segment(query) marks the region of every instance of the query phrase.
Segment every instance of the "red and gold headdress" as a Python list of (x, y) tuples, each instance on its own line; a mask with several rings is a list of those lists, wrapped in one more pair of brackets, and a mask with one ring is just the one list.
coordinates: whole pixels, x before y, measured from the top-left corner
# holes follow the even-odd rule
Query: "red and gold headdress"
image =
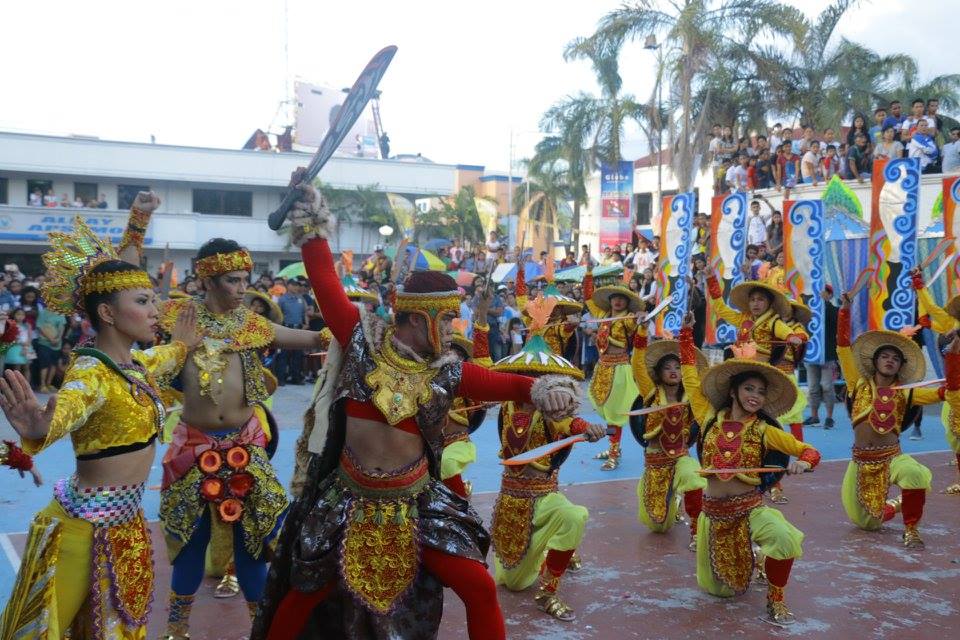
[(108, 273), (89, 274), (95, 267), (107, 261), (120, 259), (108, 239), (97, 237), (84, 222), (80, 216), (75, 217), (73, 233), (51, 232), (49, 237), (52, 250), (42, 255), (48, 277), (41, 287), (42, 296), (46, 305), (62, 315), (84, 310), (82, 302), (85, 295), (92, 293), (110, 293), (123, 290), (139, 288), (153, 289), (153, 285), (147, 273), (140, 269)]
[[(414, 272), (405, 283), (405, 290), (396, 293), (394, 305), (394, 313), (412, 313), (422, 315), (429, 325), (429, 337), (437, 356), (445, 350), (441, 338), (439, 321), (444, 314), (451, 313), (459, 315), (461, 297), (454, 280), (445, 274), (434, 272)], [(415, 288), (422, 291), (411, 291)]]
[(196, 260), (195, 270), (198, 277), (203, 278), (216, 276), (234, 271), (241, 271), (252, 272), (253, 268), (253, 263), (249, 252), (243, 249), (227, 253), (219, 253)]

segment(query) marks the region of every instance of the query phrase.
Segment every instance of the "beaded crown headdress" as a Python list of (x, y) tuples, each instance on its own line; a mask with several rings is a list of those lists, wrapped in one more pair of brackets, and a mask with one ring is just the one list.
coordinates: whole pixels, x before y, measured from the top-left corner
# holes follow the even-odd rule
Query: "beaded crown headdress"
[(196, 261), (195, 270), (198, 277), (202, 278), (215, 276), (234, 271), (242, 271), (253, 272), (253, 262), (250, 254), (247, 250), (242, 249), (226, 253), (217, 253), (200, 259)]
[(108, 239), (99, 237), (91, 231), (81, 217), (76, 216), (72, 233), (50, 232), (49, 239), (52, 250), (43, 255), (43, 261), (47, 271), (47, 278), (41, 287), (41, 293), (46, 306), (60, 313), (67, 314), (83, 310), (83, 297), (90, 293), (107, 293), (136, 288), (152, 289), (152, 283), (147, 273), (140, 269), (108, 273), (89, 274), (93, 269), (104, 262), (120, 259)]

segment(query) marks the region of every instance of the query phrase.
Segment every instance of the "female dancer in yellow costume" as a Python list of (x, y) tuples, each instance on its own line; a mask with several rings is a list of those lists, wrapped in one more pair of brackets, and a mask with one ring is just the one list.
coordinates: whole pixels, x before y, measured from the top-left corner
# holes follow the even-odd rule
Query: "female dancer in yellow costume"
[[(907, 548), (923, 548), (924, 544), (918, 531), (927, 492), (931, 486), (932, 474), (928, 468), (900, 450), (900, 434), (904, 425), (912, 423), (912, 416), (925, 405), (941, 402), (945, 396), (945, 389), (930, 388), (898, 389), (899, 385), (914, 383), (924, 378), (925, 362), (921, 349), (909, 338), (897, 332), (878, 330), (861, 333), (851, 345), (851, 321), (850, 298), (844, 293), (838, 319), (837, 355), (847, 387), (847, 405), (854, 431), (852, 457), (843, 479), (841, 499), (849, 519), (861, 529), (875, 531), (902, 510), (904, 525), (903, 541)], [(901, 487), (901, 497), (887, 502), (887, 495), (892, 484)]]
[[(569, 448), (523, 465), (503, 467), (501, 490), (494, 508), (491, 533), (495, 554), (495, 581), (513, 591), (525, 590), (539, 579), (539, 586), (534, 598), (540, 610), (557, 619), (567, 621), (575, 619), (574, 610), (558, 596), (559, 584), (583, 538), (588, 512), (585, 507), (572, 504), (558, 488), (558, 471), (569, 453)], [(551, 420), (532, 405), (507, 402), (502, 404), (499, 419), (501, 458), (510, 458), (571, 434), (584, 433), (591, 442), (606, 434), (603, 426), (589, 424), (580, 418)], [(551, 378), (548, 385), (565, 386), (583, 379), (583, 373), (568, 361), (552, 352), (541, 334), (535, 333), (520, 352), (496, 362), (492, 370)]]
[[(917, 293), (920, 313), (929, 317), (932, 329), (948, 339), (955, 334), (960, 327), (960, 295), (955, 296), (949, 300), (945, 308), (938, 306), (923, 281), (921, 272), (917, 268), (913, 273), (913, 285)], [(953, 402), (946, 402), (943, 407), (941, 415), (948, 444), (955, 455), (957, 468), (960, 474), (960, 418), (960, 414), (955, 411)], [(944, 490), (945, 494), (960, 496), (960, 481), (949, 486)]]
[[(689, 455), (688, 446), (696, 441), (698, 429), (682, 382), (678, 342), (674, 340), (661, 340), (648, 345), (646, 322), (640, 322), (634, 341), (631, 362), (643, 407), (651, 407), (682, 403), (684, 404), (640, 417), (630, 417), (631, 430), (644, 449), (645, 461), (644, 472), (637, 486), (639, 520), (653, 532), (662, 533), (669, 531), (676, 519), (678, 496), (682, 495), (686, 513), (690, 519), (690, 549), (694, 551), (698, 519), (702, 506), (703, 490), (707, 485), (706, 479), (699, 475), (700, 466), (696, 459)], [(696, 350), (697, 364), (701, 370), (707, 369), (707, 360), (701, 352)]]
[(43, 256), (49, 277), (42, 290), (47, 306), (61, 313), (84, 312), (98, 331), (93, 347), (76, 349), (61, 390), (42, 408), (22, 375), (8, 371), (0, 384), (0, 406), (23, 441), (23, 450), (34, 455), (69, 433), (77, 460), (75, 475), (57, 482), (52, 502), (34, 517), (15, 586), (0, 623), (0, 638), (57, 639), (72, 630), (73, 637), (104, 639), (143, 639), (153, 595), (153, 570), (150, 537), (140, 505), (145, 481), (153, 463), (156, 439), (163, 429), (164, 409), (158, 389), (181, 369), (189, 347), (198, 342), (193, 314), (178, 319), (171, 344), (142, 351), (132, 349), (134, 342), (152, 342), (159, 314), (150, 278), (141, 268), (119, 260), (110, 244), (96, 237), (78, 216), (73, 234), (50, 234), (54, 250)]
[(588, 271), (584, 279), (583, 294), (588, 310), (594, 318), (609, 320), (599, 325), (596, 341), (600, 356), (589, 387), (589, 395), (594, 408), (612, 430), (609, 449), (598, 455), (597, 459), (605, 459), (602, 470), (615, 470), (620, 464), (622, 428), (627, 422), (630, 409), (639, 393), (630, 364), (628, 349), (639, 326), (635, 314), (643, 308), (644, 304), (637, 294), (621, 284), (604, 286), (594, 289), (592, 272)]
[[(783, 468), (789, 473), (801, 473), (816, 466), (821, 456), (815, 449), (782, 430), (773, 416), (781, 413), (795, 402), (796, 387), (782, 371), (768, 364), (738, 357), (711, 368), (700, 378), (692, 336), (692, 315), (679, 336), (683, 383), (697, 422), (702, 426), (697, 447), (703, 470), (719, 472), (709, 475), (697, 533), (697, 580), (702, 589), (713, 595), (727, 597), (744, 593), (749, 585), (756, 561), (750, 543), (759, 544), (768, 585), (766, 621), (779, 625), (788, 625), (796, 620), (784, 603), (784, 591), (794, 559), (801, 557), (803, 534), (777, 510), (763, 505), (762, 492), (783, 473), (755, 473), (744, 470), (775, 466)], [(790, 455), (800, 458), (789, 463)]]
[[(741, 352), (747, 357), (774, 365), (787, 375), (795, 387), (795, 401), (777, 420), (782, 424), (788, 425), (795, 438), (802, 440), (803, 411), (806, 406), (806, 396), (799, 391), (795, 370), (795, 354), (808, 339), (807, 332), (795, 323), (790, 322), (793, 312), (791, 305), (782, 289), (764, 282), (750, 281), (739, 283), (730, 291), (730, 302), (736, 309), (730, 307), (723, 300), (721, 287), (715, 275), (708, 278), (708, 288), (714, 310), (721, 319), (738, 328), (737, 343), (740, 347), (748, 346)], [(780, 504), (788, 502), (778, 486), (771, 489), (771, 500)]]

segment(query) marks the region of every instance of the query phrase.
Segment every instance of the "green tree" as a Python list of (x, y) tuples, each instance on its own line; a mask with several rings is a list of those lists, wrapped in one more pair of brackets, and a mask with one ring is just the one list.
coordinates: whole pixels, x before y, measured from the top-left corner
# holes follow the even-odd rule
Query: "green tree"
[[(664, 110), (672, 115), (663, 127), (669, 134), (673, 171), (682, 192), (688, 190), (693, 181), (696, 164), (695, 154), (704, 148), (713, 90), (706, 80), (707, 72), (731, 64), (725, 57), (731, 43), (742, 45), (765, 35), (796, 37), (803, 18), (799, 11), (771, 0), (675, 0), (665, 3), (647, 0), (622, 5), (602, 18), (593, 36), (576, 40), (567, 47), (567, 57), (591, 57), (600, 52), (601, 57), (616, 56), (627, 42), (654, 36), (660, 41), (668, 84), (671, 88)], [(698, 107), (694, 99), (702, 88), (703, 94)]]
[(476, 193), (472, 186), (464, 186), (452, 197), (439, 198), (437, 204), (424, 214), (418, 215), (415, 230), (414, 238), (416, 242), (434, 238), (459, 238), (464, 241), (481, 243), (485, 240), (482, 226), (475, 202)]

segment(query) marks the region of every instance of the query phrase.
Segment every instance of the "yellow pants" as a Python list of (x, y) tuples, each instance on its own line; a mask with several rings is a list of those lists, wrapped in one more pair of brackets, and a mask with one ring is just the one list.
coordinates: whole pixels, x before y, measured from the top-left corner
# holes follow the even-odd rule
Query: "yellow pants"
[(572, 504), (563, 493), (553, 492), (540, 497), (535, 504), (533, 519), (533, 532), (527, 552), (519, 563), (511, 569), (504, 569), (499, 560), (494, 556), (496, 584), (502, 584), (512, 591), (520, 591), (529, 587), (537, 580), (545, 552), (552, 550), (562, 551), (575, 549), (581, 544), (589, 511), (584, 507)]
[[(126, 627), (110, 602), (108, 577), (101, 581), (103, 628), (103, 635), (99, 638), (92, 633), (89, 604), (93, 539), (93, 526), (87, 521), (69, 516), (57, 500), (52, 500), (35, 518), (14, 589), (14, 597), (8, 602), (0, 631), (0, 637), (36, 640), (58, 640), (72, 627), (80, 632), (73, 637), (101, 640), (145, 640), (147, 631), (146, 627)], [(45, 548), (39, 548), (36, 542), (44, 528), (58, 531)], [(41, 585), (40, 565), (48, 565), (53, 571)], [(30, 582), (29, 587), (19, 594), (23, 581)]]
[(677, 459), (674, 469), (671, 488), (672, 492), (668, 491), (664, 488), (650, 487), (655, 491), (663, 494), (664, 499), (668, 501), (666, 519), (661, 523), (655, 522), (646, 509), (644, 498), (647, 483), (651, 481), (650, 477), (657, 474), (651, 474), (646, 469), (637, 486), (638, 506), (638, 520), (655, 533), (664, 533), (670, 530), (675, 521), (679, 498), (688, 491), (699, 489), (705, 489), (707, 485), (707, 479), (699, 475), (700, 465), (696, 459), (689, 455), (684, 455)]
[[(591, 403), (596, 411), (608, 425), (623, 426), (628, 420), (627, 412), (631, 410), (634, 401), (639, 393), (630, 364), (607, 365), (599, 362), (595, 368), (594, 376), (595, 380), (590, 385), (590, 395)], [(604, 378), (610, 377), (609, 382)]]
[(789, 424), (802, 423), (804, 419), (803, 413), (808, 405), (806, 394), (801, 392), (798, 386), (796, 373), (792, 373), (788, 375), (796, 391), (796, 399), (792, 407), (785, 413), (778, 417), (778, 421), (789, 431)]
[(957, 433), (954, 432), (952, 425), (952, 420), (953, 418), (951, 408), (949, 403), (944, 403), (941, 414), (942, 423), (944, 427), (946, 439), (952, 451), (957, 454), (960, 454), (960, 438)]
[[(802, 557), (802, 543), (805, 535), (785, 519), (780, 511), (770, 507), (761, 506), (753, 509), (748, 516), (751, 541), (759, 545), (764, 556), (779, 560), (783, 560)], [(713, 573), (709, 554), (710, 544), (710, 519), (705, 513), (701, 513), (698, 523), (697, 540), (697, 580), (700, 587), (712, 595), (723, 597), (731, 597), (735, 594), (727, 585), (717, 580)]]
[[(857, 492), (857, 478), (858, 468), (857, 463), (850, 461), (843, 479), (841, 494), (842, 502), (849, 519), (859, 528), (870, 531), (879, 530), (883, 521), (870, 515), (859, 502)], [(907, 454), (900, 454), (890, 461), (890, 485), (896, 485), (903, 489), (931, 489), (932, 474), (930, 470)]]
[(470, 463), (471, 464), (477, 460), (477, 451), (476, 446), (473, 442), (460, 440), (452, 443), (444, 447), (441, 459), (441, 479), (445, 480), (462, 473)]

